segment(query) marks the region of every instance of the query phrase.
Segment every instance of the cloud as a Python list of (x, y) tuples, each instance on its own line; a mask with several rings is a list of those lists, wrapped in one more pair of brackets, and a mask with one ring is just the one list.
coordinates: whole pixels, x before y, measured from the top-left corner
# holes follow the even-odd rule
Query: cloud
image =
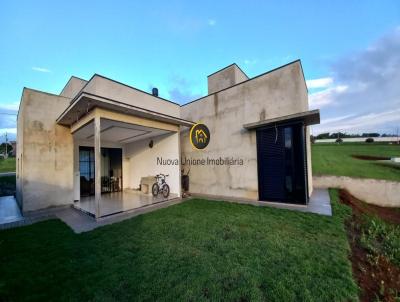
[(308, 89), (321, 88), (325, 88), (330, 87), (333, 83), (333, 78), (329, 77), (324, 77), (326, 78), (321, 78), (317, 79), (307, 80), (306, 82)]
[(217, 22), (216, 21), (215, 19), (209, 19), (207, 23), (209, 26), (215, 26)]
[(32, 67), (32, 70), (39, 72), (46, 73), (51, 73), (51, 70), (47, 69), (48, 68), (38, 67)]
[(345, 129), (350, 129), (355, 132), (361, 132), (366, 129), (370, 131), (382, 131), (390, 132), (399, 124), (400, 118), (400, 84), (400, 30), (394, 29), (364, 49), (347, 55), (330, 64), (329, 73), (332, 79), (332, 84), (325, 89), (309, 95), (310, 107), (317, 108), (322, 108), (321, 115), (328, 119), (333, 119), (341, 116), (354, 115), (335, 124), (326, 124), (323, 118), (321, 125), (313, 127), (314, 133), (318, 132), (334, 131)]
[(182, 77), (174, 75), (170, 78), (170, 82), (173, 87), (168, 90), (169, 98), (172, 101), (176, 102), (180, 104), (184, 104), (188, 102), (196, 99), (201, 97), (202, 95), (201, 94), (194, 91), (194, 85), (186, 79)]
[(19, 102), (15, 102), (15, 103), (4, 104), (0, 104), (0, 142), (6, 141), (5, 140), (5, 133), (9, 134), (8, 135), (8, 139), (11, 140), (15, 140), (16, 134), (16, 124)]
[[(338, 117), (334, 118), (322, 119), (319, 129), (318, 133), (329, 132), (334, 132), (338, 131), (351, 133), (364, 132), (379, 132), (394, 133), (395, 129), (395, 125), (400, 123), (400, 108), (392, 110), (384, 111), (376, 113), (370, 113), (357, 116), (352, 114)], [(394, 126), (387, 126), (392, 124)]]
[(245, 59), (244, 62), (246, 65), (255, 65), (258, 61), (259, 60), (253, 59)]
[(309, 103), (311, 108), (321, 108), (326, 106), (329, 105), (335, 104), (336, 100), (337, 102), (337, 97), (348, 90), (348, 86), (344, 85), (339, 85), (321, 91), (309, 94)]

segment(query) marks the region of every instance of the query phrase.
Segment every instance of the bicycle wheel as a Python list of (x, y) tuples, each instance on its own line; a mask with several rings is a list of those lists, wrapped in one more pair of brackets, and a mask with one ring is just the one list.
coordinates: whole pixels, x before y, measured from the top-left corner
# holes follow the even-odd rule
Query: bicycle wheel
[(170, 191), (170, 189), (168, 185), (166, 183), (163, 188), (162, 194), (164, 198), (168, 198)]
[(152, 187), (152, 194), (155, 198), (158, 194), (159, 192), (159, 187), (157, 183), (154, 183)]

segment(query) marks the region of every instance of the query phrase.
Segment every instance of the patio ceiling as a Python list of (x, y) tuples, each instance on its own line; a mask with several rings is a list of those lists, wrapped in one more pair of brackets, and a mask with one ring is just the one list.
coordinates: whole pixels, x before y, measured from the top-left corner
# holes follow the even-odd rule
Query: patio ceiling
[[(172, 132), (167, 130), (148, 127), (137, 125), (116, 121), (105, 119), (101, 119), (101, 125), (100, 129), (101, 137), (101, 141), (118, 143), (122, 144), (129, 143), (147, 138), (163, 135)], [(82, 140), (94, 140), (94, 122), (92, 121), (86, 125), (81, 128), (73, 134), (75, 139)]]

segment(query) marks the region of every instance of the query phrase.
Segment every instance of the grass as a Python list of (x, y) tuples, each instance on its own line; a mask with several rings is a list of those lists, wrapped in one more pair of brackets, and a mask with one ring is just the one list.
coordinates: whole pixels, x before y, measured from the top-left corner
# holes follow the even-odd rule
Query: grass
[(375, 255), (382, 255), (398, 266), (400, 267), (400, 225), (391, 224), (386, 222), (378, 217), (373, 216), (369, 215), (364, 215), (361, 223), (362, 235), (360, 240), (361, 244), (370, 254)]
[(363, 160), (352, 158), (352, 155), (366, 155), (373, 156), (396, 157), (400, 157), (400, 145), (376, 144), (354, 143), (332, 144), (318, 144), (312, 144), (312, 166), (314, 175), (331, 175), (367, 178), (383, 179), (387, 180), (400, 181), (400, 168), (398, 167), (380, 164), (376, 161), (368, 160)]
[(16, 170), (16, 161), (14, 157), (10, 157), (6, 159), (0, 159), (0, 173), (7, 172), (15, 172)]
[(0, 196), (3, 196), (14, 195), (16, 188), (16, 177), (14, 176), (0, 176)]
[(344, 227), (344, 221), (351, 213), (350, 208), (338, 203), (338, 191), (331, 191), (334, 215), (330, 217), (278, 209), (203, 200), (194, 200), (81, 234), (75, 234), (59, 220), (52, 220), (20, 228), (0, 231), (0, 300), (31, 301), (63, 300), (74, 301), (210, 301), (357, 301), (358, 288), (352, 278), (351, 265), (348, 259), (349, 247)]

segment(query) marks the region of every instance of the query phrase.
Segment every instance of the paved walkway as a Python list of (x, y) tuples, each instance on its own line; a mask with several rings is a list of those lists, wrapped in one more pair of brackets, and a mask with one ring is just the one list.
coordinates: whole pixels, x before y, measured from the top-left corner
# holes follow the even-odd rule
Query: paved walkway
[(248, 204), (259, 206), (265, 206), (292, 210), (297, 211), (314, 213), (328, 216), (332, 216), (331, 206), (329, 193), (327, 189), (314, 189), (309, 201), (308, 205), (303, 205), (291, 204), (276, 202), (268, 202), (262, 201), (246, 200), (239, 198), (231, 198), (220, 196), (216, 196), (204, 194), (194, 194), (193, 197), (204, 198), (214, 200), (219, 200), (231, 202), (235, 203)]
[[(97, 220), (81, 211), (70, 206), (51, 208), (32, 212), (22, 217), (20, 214), (20, 219), (16, 220), (11, 220), (0, 223), (0, 230), (5, 229), (28, 225), (41, 221), (58, 218), (64, 222), (76, 233), (80, 233), (90, 231), (96, 228), (121, 221), (143, 214), (183, 202), (185, 200), (177, 198), (177, 199), (167, 201), (147, 206), (130, 211), (124, 212), (98, 219)], [(11, 195), (8, 199), (8, 206), (19, 209), (14, 198)]]
[(1, 172), (0, 175), (0, 177), (7, 176), (15, 176), (16, 174), (16, 172)]
[(314, 189), (309, 201), (308, 205), (287, 204), (283, 203), (269, 202), (264, 202), (264, 205), (273, 207), (278, 208), (293, 210), (297, 211), (314, 213), (328, 216), (332, 216), (332, 213), (329, 193), (327, 189)]
[(119, 222), (136, 216), (154, 211), (163, 208), (183, 202), (184, 200), (179, 198), (167, 201), (124, 212), (108, 216), (97, 220), (90, 216), (77, 209), (71, 207), (69, 208), (65, 208), (54, 215), (63, 221), (73, 229), (75, 233), (80, 233), (90, 231), (96, 228), (107, 225)]
[(13, 196), (7, 196), (3, 197), (0, 197), (0, 224), (12, 223), (15, 222), (23, 220), (20, 210)]

